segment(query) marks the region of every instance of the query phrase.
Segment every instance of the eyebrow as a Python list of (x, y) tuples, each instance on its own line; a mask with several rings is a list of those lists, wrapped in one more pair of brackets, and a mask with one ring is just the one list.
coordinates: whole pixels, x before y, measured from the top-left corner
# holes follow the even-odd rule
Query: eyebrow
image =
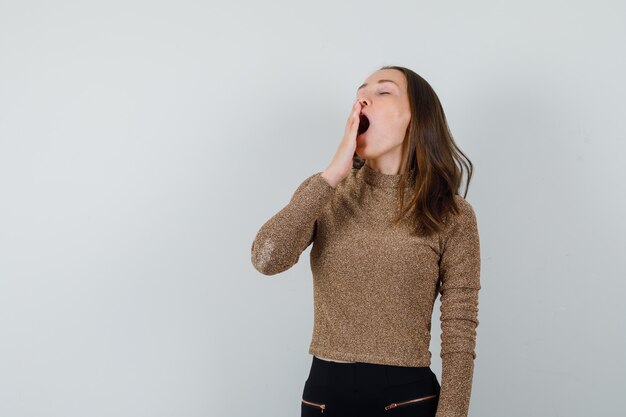
[[(399, 87), (397, 83), (395, 81), (386, 79), (380, 79), (382, 80), (378, 80), (378, 83), (390, 82), (395, 84)], [(357, 91), (364, 87), (368, 85), (369, 84), (365, 83), (358, 87)]]

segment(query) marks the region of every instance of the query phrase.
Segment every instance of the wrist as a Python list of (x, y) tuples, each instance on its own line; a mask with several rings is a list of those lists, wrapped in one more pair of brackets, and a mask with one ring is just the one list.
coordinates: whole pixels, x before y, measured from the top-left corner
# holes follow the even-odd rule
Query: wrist
[(337, 185), (341, 180), (342, 179), (331, 171), (327, 169), (321, 173), (322, 178), (333, 188), (336, 188)]

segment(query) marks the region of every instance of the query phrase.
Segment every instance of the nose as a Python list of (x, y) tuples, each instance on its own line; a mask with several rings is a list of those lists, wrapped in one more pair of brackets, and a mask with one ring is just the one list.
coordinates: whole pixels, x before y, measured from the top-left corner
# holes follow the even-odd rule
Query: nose
[(369, 105), (369, 103), (367, 99), (366, 98), (363, 98), (359, 99), (360, 104), (363, 106)]

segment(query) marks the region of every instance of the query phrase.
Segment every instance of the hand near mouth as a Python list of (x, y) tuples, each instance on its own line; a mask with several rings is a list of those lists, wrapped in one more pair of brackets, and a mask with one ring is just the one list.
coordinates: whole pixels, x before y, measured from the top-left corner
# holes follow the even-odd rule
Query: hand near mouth
[(342, 180), (349, 175), (353, 167), (353, 158), (355, 154), (357, 145), (357, 135), (361, 134), (367, 130), (369, 126), (369, 121), (366, 116), (361, 114), (362, 106), (358, 100), (352, 107), (352, 112), (347, 121), (343, 137), (331, 162), (322, 175), (329, 183), (334, 188)]

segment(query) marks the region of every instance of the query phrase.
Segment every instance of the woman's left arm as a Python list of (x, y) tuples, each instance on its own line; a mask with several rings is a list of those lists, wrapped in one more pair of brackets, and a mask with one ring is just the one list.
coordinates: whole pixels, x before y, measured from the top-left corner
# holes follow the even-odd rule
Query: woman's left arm
[(436, 417), (467, 417), (469, 408), (474, 366), (476, 339), (476, 329), (479, 323), (478, 316), (478, 293), (480, 289), (480, 244), (476, 217), (472, 207), (462, 196), (456, 196), (460, 211), (447, 226), (442, 238), (442, 250), (439, 267), (440, 271), (441, 315), (441, 349), (442, 367), (441, 388)]

